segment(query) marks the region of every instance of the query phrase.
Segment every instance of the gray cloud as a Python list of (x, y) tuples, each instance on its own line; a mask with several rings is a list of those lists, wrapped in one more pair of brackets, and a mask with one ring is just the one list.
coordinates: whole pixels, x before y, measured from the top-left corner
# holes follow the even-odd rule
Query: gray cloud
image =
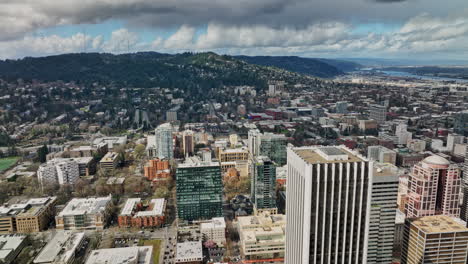
[(329, 0), (325, 1), (321, 0), (215, 0), (118, 0), (2, 0), (0, 4), (0, 40), (19, 38), (38, 29), (59, 25), (99, 23), (112, 19), (123, 21), (127, 27), (174, 28), (183, 25), (198, 26), (213, 23), (227, 25), (262, 25), (275, 28), (288, 27), (303, 29), (314, 23), (335, 21), (347, 23), (401, 23), (420, 13), (425, 12), (435, 16), (445, 16), (457, 10), (468, 8), (468, 2), (464, 0), (450, 0), (450, 4), (439, 0)]

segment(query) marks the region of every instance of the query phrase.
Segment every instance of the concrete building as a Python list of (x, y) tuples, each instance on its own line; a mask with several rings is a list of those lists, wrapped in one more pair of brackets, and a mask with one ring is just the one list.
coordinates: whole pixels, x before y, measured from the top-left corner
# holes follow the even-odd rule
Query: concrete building
[(155, 137), (157, 149), (157, 153), (156, 157), (160, 159), (166, 159), (170, 160), (173, 159), (174, 155), (173, 132), (173, 128), (171, 124), (169, 123), (165, 123), (160, 125), (155, 129)]
[(357, 153), (342, 146), (334, 146), (324, 147), (318, 146), (315, 147), (288, 148), (288, 169), (286, 211), (287, 220), (286, 231), (286, 263), (304, 264), (311, 263), (367, 263), (367, 253), (369, 234), (369, 223), (372, 187), (373, 163)]
[(156, 157), (157, 153), (156, 136), (154, 135), (148, 135), (147, 138), (147, 142), (145, 150), (148, 157), (152, 158)]
[(44, 187), (48, 185), (57, 185), (55, 184), (63, 185), (67, 184), (72, 185), (76, 183), (80, 176), (80, 168), (78, 163), (73, 159), (53, 159), (44, 164), (41, 164), (37, 172), (38, 180), (41, 186)]
[(108, 150), (113, 150), (115, 147), (120, 146), (127, 144), (127, 136), (123, 136), (121, 137), (104, 137), (98, 138), (93, 141), (93, 146), (98, 147), (98, 146), (102, 146), (102, 142), (103, 143), (107, 144)]
[(410, 139), (412, 140), (408, 140), (407, 144), (407, 148), (412, 151), (415, 152), (421, 152), (425, 151), (426, 147), (426, 141), (417, 139)]
[(210, 240), (214, 242), (219, 246), (224, 247), (226, 243), (226, 224), (224, 218), (225, 217), (216, 217), (218, 218), (214, 218), (207, 222), (204, 222), (200, 224), (200, 233), (201, 233), (203, 237), (203, 241), (207, 241)]
[(177, 121), (178, 119), (177, 115), (177, 111), (178, 110), (172, 109), (166, 112), (166, 121), (170, 122)]
[(114, 170), (118, 165), (120, 161), (119, 154), (115, 152), (108, 152), (100, 161), (100, 165), (101, 169), (106, 170)]
[(340, 102), (336, 102), (336, 113), (341, 114), (347, 114), (348, 112), (348, 102), (346, 101), (338, 101)]
[(73, 198), (55, 218), (56, 222), (56, 229), (73, 230), (102, 230), (107, 223), (109, 212), (111, 205), (111, 196), (106, 197), (92, 198)]
[(219, 158), (220, 162), (226, 162), (243, 161), (247, 161), (249, 157), (249, 153), (247, 147), (242, 147), (244, 148), (226, 149), (220, 149), (219, 152)]
[(196, 157), (189, 157), (183, 164), (179, 164), (176, 173), (177, 204), (178, 216), (181, 219), (190, 221), (194, 220), (209, 219), (222, 216), (222, 193), (223, 189), (221, 172), (219, 163), (213, 162), (202, 162)]
[(194, 153), (195, 145), (194, 132), (191, 130), (185, 130), (182, 134), (182, 148), (184, 156), (192, 156)]
[(468, 148), (466, 148), (465, 158), (464, 162), (463, 171), (463, 182), (462, 186), (463, 190), (463, 203), (461, 207), (461, 209), (460, 218), (467, 222), (467, 228), (468, 226)]
[(385, 123), (387, 114), (387, 109), (385, 106), (376, 104), (374, 104), (369, 107), (369, 118), (376, 121), (378, 124), (382, 124)]
[(147, 178), (152, 181), (163, 180), (169, 178), (171, 173), (169, 161), (167, 160), (163, 160), (155, 159), (153, 160), (149, 160), (147, 166), (144, 167), (144, 176)]
[(153, 246), (135, 246), (134, 247), (114, 248), (94, 250), (90, 253), (88, 258), (84, 264), (102, 264), (106, 263), (117, 264), (153, 264)]
[(359, 122), (358, 126), (361, 131), (371, 130), (373, 129), (377, 129), (377, 127), (378, 125), (376, 120), (370, 119), (372, 120), (359, 120)]
[(252, 163), (251, 192), (251, 199), (256, 209), (269, 209), (276, 208), (276, 166), (268, 157), (264, 156), (259, 156), (254, 158)]
[(187, 242), (177, 243), (175, 262), (177, 264), (202, 264), (203, 262), (203, 257), (202, 242), (200, 241), (196, 241), (192, 242)]
[(26, 243), (26, 239), (27, 237), (23, 235), (0, 235), (0, 262), (5, 263), (3, 264), (8, 264), (12, 263), (24, 247), (25, 247)]
[(407, 131), (407, 124), (400, 123), (396, 128), (395, 135), (396, 135), (398, 139), (398, 143), (396, 144), (403, 145), (407, 145), (408, 141), (412, 139), (412, 133)]
[(375, 164), (372, 182), (371, 204), (369, 230), (369, 236), (367, 262), (369, 264), (373, 263), (386, 264), (391, 263), (393, 259), (393, 249), (395, 233), (395, 228), (396, 210), (399, 180), (397, 167), (389, 165)]
[(230, 134), (229, 137), (229, 142), (231, 147), (234, 148), (239, 144), (239, 138), (237, 134)]
[(55, 213), (56, 197), (46, 197), (44, 198), (34, 198), (15, 204), (0, 207), (0, 233), (26, 233), (39, 232), (45, 230), (49, 225)]
[(447, 137), (447, 150), (451, 152), (453, 151), (456, 144), (463, 144), (464, 142), (465, 137), (462, 135), (453, 134), (449, 134)]
[(428, 216), (412, 219), (406, 219), (405, 228), (401, 264), (407, 264), (432, 263), (443, 263), (466, 264), (468, 252), (468, 229), (462, 225), (454, 218), (442, 215)]
[(409, 176), (408, 191), (408, 200), (405, 206), (405, 213), (408, 218), (437, 215), (441, 214), (455, 217), (459, 217), (460, 213), (459, 202), (459, 197), (461, 185), (460, 173), (458, 168), (450, 165), (450, 162), (444, 158), (435, 155), (426, 158), (421, 162), (414, 166)]
[(385, 147), (381, 146), (371, 146), (369, 147), (368, 148), (368, 158), (381, 163), (386, 163), (394, 165), (396, 164), (397, 154), (396, 152)]
[(286, 151), (288, 140), (285, 135), (281, 134), (265, 133), (261, 134), (259, 130), (255, 129), (249, 131), (248, 136), (248, 145), (250, 154), (254, 157), (259, 156), (266, 156), (268, 157), (279, 166), (282, 166), (286, 164)]
[(285, 233), (286, 219), (285, 215), (275, 214), (270, 214), (267, 212), (261, 213), (263, 214), (252, 216), (242, 216), (237, 218), (237, 228), (239, 233), (241, 253), (242, 257), (248, 261), (256, 260), (263, 263), (262, 261), (277, 262), (283, 262), (285, 251)]
[(85, 240), (85, 233), (74, 233), (70, 231), (57, 231), (51, 240), (49, 240), (47, 244), (36, 257), (33, 262), (35, 264), (70, 264), (74, 263), (76, 255), (79, 251)]
[(142, 202), (140, 198), (128, 198), (118, 217), (118, 221), (119, 227), (158, 227), (165, 223), (165, 213), (166, 203), (165, 199), (153, 199), (149, 202)]

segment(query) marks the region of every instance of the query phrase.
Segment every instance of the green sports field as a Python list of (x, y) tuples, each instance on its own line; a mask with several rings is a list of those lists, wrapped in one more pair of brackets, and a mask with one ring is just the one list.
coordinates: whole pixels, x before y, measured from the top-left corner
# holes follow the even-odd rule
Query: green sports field
[(15, 164), (19, 158), (17, 157), (10, 157), (6, 158), (1, 158), (0, 161), (0, 172), (6, 170)]

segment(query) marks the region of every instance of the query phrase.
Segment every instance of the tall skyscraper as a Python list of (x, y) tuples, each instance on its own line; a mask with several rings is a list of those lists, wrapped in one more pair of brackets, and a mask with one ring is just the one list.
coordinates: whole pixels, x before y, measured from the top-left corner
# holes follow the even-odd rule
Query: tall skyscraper
[(411, 219), (406, 220), (404, 233), (401, 263), (404, 264), (437, 263), (466, 264), (468, 251), (468, 229), (451, 217), (442, 215), (437, 215)]
[(454, 123), (454, 132), (468, 137), (468, 110), (466, 110), (455, 114)]
[(373, 104), (372, 106), (371, 104), (369, 111), (370, 111), (369, 118), (374, 120), (378, 123), (381, 124), (385, 122), (386, 121), (387, 109), (385, 106), (381, 105)]
[(252, 166), (251, 191), (251, 199), (257, 209), (263, 209), (276, 208), (276, 166), (268, 157), (264, 156), (259, 156), (253, 160)]
[(194, 132), (191, 130), (185, 130), (182, 134), (183, 152), (184, 156), (192, 156), (194, 153), (195, 144), (194, 137)]
[(414, 166), (409, 176), (408, 191), (408, 200), (405, 206), (405, 213), (408, 218), (437, 215), (441, 214), (455, 217), (459, 217), (460, 213), (459, 202), (459, 196), (461, 184), (460, 173), (458, 168), (451, 166), (449, 161), (442, 157), (435, 155), (426, 158), (422, 161)]
[(375, 263), (384, 264), (391, 263), (393, 258), (393, 250), (395, 231), (396, 208), (397, 202), (399, 181), (397, 167), (389, 165), (376, 164), (372, 180), (371, 206), (370, 213), (369, 236), (367, 262), (369, 264)]
[(160, 125), (155, 129), (155, 134), (157, 153), (157, 158), (162, 159), (173, 159), (174, 155), (173, 136), (172, 137), (173, 130), (173, 126), (169, 123), (165, 123)]
[(255, 129), (249, 131), (248, 136), (249, 151), (253, 157), (262, 156), (266, 156), (268, 157), (279, 166), (285, 165), (287, 156), (286, 153), (287, 144), (287, 140), (286, 136), (282, 134), (264, 133), (262, 134), (259, 130)]
[(190, 221), (194, 220), (209, 219), (222, 216), (222, 183), (220, 165), (216, 162), (202, 162), (196, 157), (191, 157), (186, 159), (185, 163), (178, 165), (176, 172), (177, 205), (178, 213), (178, 218)]
[(464, 162), (463, 173), (463, 183), (462, 185), (464, 197), (463, 195), (463, 203), (461, 207), (461, 212), (460, 216), (466, 223), (467, 221), (467, 228), (468, 226), (468, 148), (466, 148), (465, 158)]
[(288, 176), (286, 210), (287, 217), (286, 236), (286, 254), (285, 263), (303, 264), (316, 263), (367, 263), (367, 256), (369, 223), (372, 187), (372, 167), (373, 163), (352, 150), (341, 147), (314, 147), (288, 148)]

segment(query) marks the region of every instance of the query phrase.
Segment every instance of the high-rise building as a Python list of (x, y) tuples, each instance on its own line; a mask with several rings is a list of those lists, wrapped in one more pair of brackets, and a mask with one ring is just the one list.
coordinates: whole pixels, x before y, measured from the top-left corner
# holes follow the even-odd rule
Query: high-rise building
[(286, 211), (286, 254), (285, 263), (303, 264), (316, 263), (367, 263), (367, 254), (372, 185), (373, 163), (357, 153), (343, 146), (323, 147), (313, 147), (288, 148), (288, 169)]
[(453, 134), (449, 134), (447, 137), (447, 151), (453, 152), (451, 151), (453, 151), (456, 144), (463, 144), (464, 142), (464, 138), (466, 138), (462, 135)]
[(461, 207), (461, 212), (460, 216), (466, 223), (467, 221), (467, 228), (468, 226), (468, 148), (466, 148), (465, 158), (464, 162), (463, 173), (463, 185), (462, 183), (463, 189), (463, 195), (464, 193), (463, 199), (463, 203)]
[(434, 155), (426, 158), (422, 161), (414, 166), (409, 176), (408, 191), (408, 200), (405, 206), (405, 215), (410, 218), (437, 215), (441, 214), (455, 217), (459, 217), (460, 213), (459, 202), (459, 196), (461, 184), (460, 173), (458, 168), (450, 165), (450, 162), (441, 156)]
[(387, 148), (383, 146), (369, 146), (368, 149), (368, 159), (375, 160), (373, 161), (378, 161), (381, 163), (388, 163), (394, 165), (396, 164), (397, 153), (394, 151)]
[(248, 136), (248, 143), (249, 151), (253, 157), (260, 156), (266, 156), (268, 157), (279, 166), (282, 166), (286, 164), (286, 156), (287, 140), (286, 136), (282, 134), (265, 133), (261, 134), (259, 130), (255, 129), (249, 131)]
[(371, 206), (370, 212), (369, 235), (367, 263), (371, 264), (372, 263), (387, 264), (392, 262), (395, 231), (396, 208), (397, 202), (399, 180), (397, 172), (397, 167), (389, 165), (377, 164), (374, 169), (372, 181)]
[(343, 114), (347, 114), (348, 112), (348, 102), (344, 101), (340, 101), (336, 103), (336, 113)]
[(454, 218), (442, 215), (437, 215), (411, 219), (407, 219), (405, 225), (401, 263), (406, 264), (436, 263), (466, 264), (468, 252), (468, 229), (462, 225)]
[(466, 110), (456, 114), (454, 120), (454, 132), (468, 137), (468, 110)]
[(395, 134), (398, 139), (398, 144), (403, 145), (407, 145), (408, 141), (412, 139), (412, 133), (407, 131), (407, 124), (400, 123), (396, 128)]
[(67, 184), (74, 185), (79, 178), (80, 174), (79, 164), (72, 159), (53, 159), (44, 164), (40, 166), (37, 172), (39, 182), (41, 185), (43, 187), (50, 184), (54, 185), (55, 184), (63, 185)]
[(173, 159), (174, 155), (173, 136), (172, 137), (173, 130), (173, 126), (169, 123), (165, 123), (160, 125), (155, 129), (155, 134), (157, 150), (157, 158), (162, 159)]
[(254, 158), (252, 165), (251, 163), (252, 168), (251, 189), (251, 199), (257, 209), (267, 209), (276, 208), (276, 166), (268, 157), (264, 156), (261, 156)]
[(222, 216), (222, 182), (220, 166), (218, 162), (202, 162), (196, 157), (191, 157), (186, 159), (185, 163), (178, 165), (176, 172), (177, 205), (178, 213), (178, 218), (190, 221), (194, 220), (209, 219)]
[(372, 104), (374, 105), (371, 105), (369, 111), (370, 111), (369, 118), (374, 120), (379, 124), (385, 123), (386, 119), (387, 112), (387, 108), (385, 106), (376, 104)]
[(194, 139), (194, 132), (191, 130), (185, 130), (182, 134), (183, 152), (184, 156), (192, 156), (194, 153), (195, 142)]

